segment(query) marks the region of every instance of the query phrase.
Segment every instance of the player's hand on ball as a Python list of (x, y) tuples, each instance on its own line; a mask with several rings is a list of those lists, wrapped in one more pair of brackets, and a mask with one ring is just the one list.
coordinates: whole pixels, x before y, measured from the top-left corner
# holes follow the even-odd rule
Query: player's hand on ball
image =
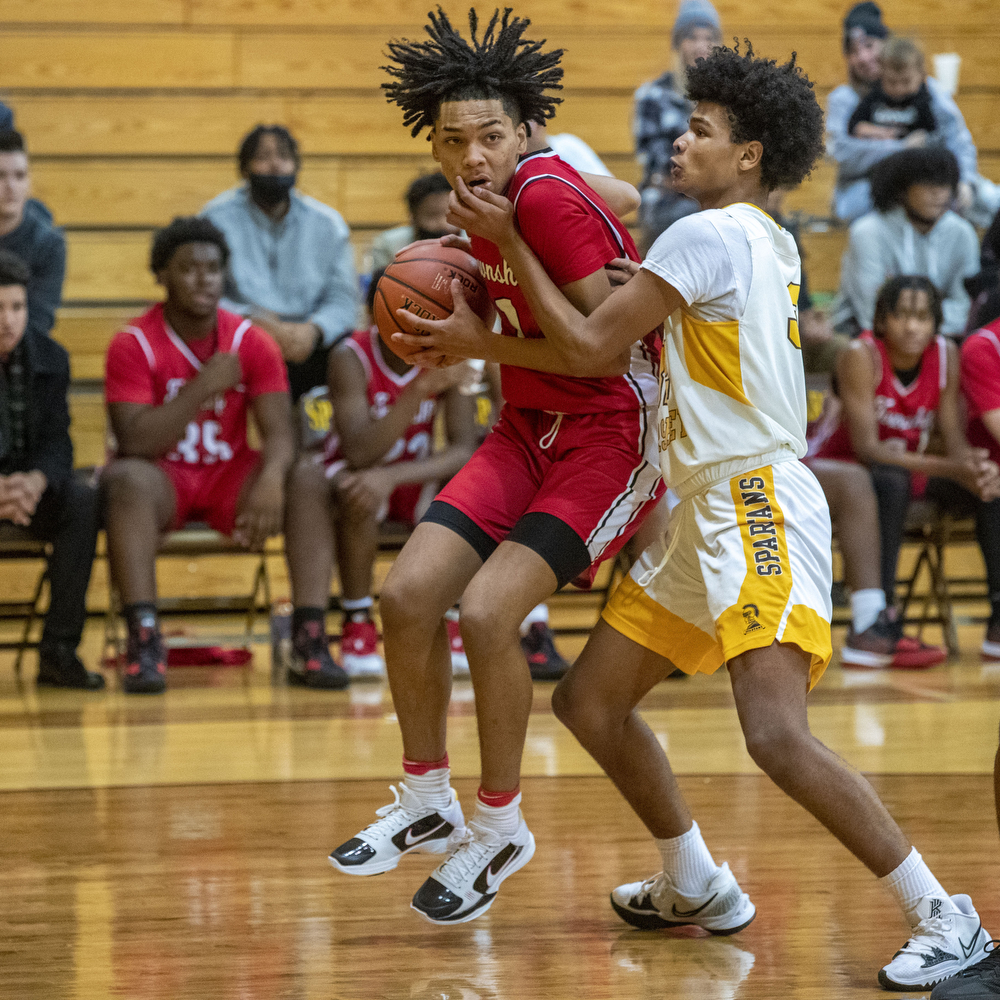
[(436, 368), (454, 364), (459, 360), (469, 358), (488, 358), (489, 339), (494, 335), (480, 317), (473, 312), (465, 299), (461, 282), (456, 279), (452, 281), (453, 313), (444, 320), (432, 320), (419, 317), (404, 309), (397, 309), (395, 315), (400, 326), (409, 333), (394, 333), (391, 340), (420, 349), (406, 358), (409, 362), (423, 367)]
[(463, 229), (468, 233), (488, 240), (499, 247), (515, 234), (513, 205), (507, 198), (493, 193), (483, 186), (469, 188), (459, 176), (456, 180), (456, 187), (449, 197), (448, 222)]

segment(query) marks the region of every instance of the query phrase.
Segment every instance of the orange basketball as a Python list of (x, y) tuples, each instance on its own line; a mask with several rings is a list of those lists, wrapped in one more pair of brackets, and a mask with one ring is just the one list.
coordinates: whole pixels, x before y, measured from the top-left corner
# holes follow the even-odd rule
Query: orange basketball
[(391, 340), (393, 332), (405, 332), (397, 321), (395, 310), (402, 308), (423, 318), (446, 319), (454, 309), (450, 283), (455, 279), (461, 280), (465, 298), (471, 309), (492, 327), (494, 316), (494, 309), (476, 260), (463, 250), (443, 246), (436, 240), (425, 240), (411, 245), (398, 255), (387, 267), (377, 286), (374, 299), (374, 319), (384, 344), (404, 360), (417, 349)]

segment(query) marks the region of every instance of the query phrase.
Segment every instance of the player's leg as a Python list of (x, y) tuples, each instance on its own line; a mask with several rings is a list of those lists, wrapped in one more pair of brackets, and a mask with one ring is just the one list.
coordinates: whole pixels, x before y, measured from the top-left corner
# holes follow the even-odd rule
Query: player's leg
[(895, 608), (895, 585), (899, 552), (901, 548), (906, 516), (910, 500), (910, 472), (898, 466), (874, 464), (870, 470), (872, 484), (877, 500), (881, 546), (881, 582), (886, 595), (887, 604), (890, 609)]
[(166, 658), (157, 623), (155, 562), (161, 536), (173, 522), (178, 506), (178, 499), (174, 485), (160, 466), (140, 458), (120, 458), (111, 463), (102, 474), (101, 479), (110, 570), (121, 597), (128, 633), (128, 643), (122, 689), (129, 693), (157, 693), (165, 688)]
[[(755, 909), (725, 864), (718, 867), (689, 812), (660, 743), (642, 719), (636, 707), (648, 691), (680, 664), (686, 672), (716, 668), (723, 659), (711, 629), (703, 582), (694, 575), (698, 565), (692, 558), (683, 522), (691, 513), (682, 508), (670, 530), (679, 535), (668, 556), (667, 535), (654, 539), (617, 590), (579, 658), (556, 689), (552, 708), (609, 776), (652, 834), (662, 859), (662, 871), (643, 881), (620, 886), (611, 893), (612, 906), (627, 924), (647, 929), (693, 924), (722, 935), (736, 933), (754, 919)], [(636, 580), (652, 587), (655, 599)]]
[(482, 565), (484, 557), (463, 536), (439, 523), (419, 523), (394, 563), (382, 591), (380, 604), (389, 681), (403, 742), (404, 778), (392, 804), (377, 811), (378, 819), (330, 853), (330, 862), (341, 872), (358, 875), (378, 874), (395, 868), (402, 855), (414, 852), (441, 853), (447, 851), (450, 836), (465, 829), (463, 812), (452, 789), (446, 747), (446, 725), (452, 674), (448, 637), (444, 616)]
[[(872, 668), (893, 666), (903, 668), (923, 668), (943, 661), (946, 655), (944, 650), (904, 636), (900, 625), (886, 606), (886, 594), (881, 583), (879, 508), (870, 471), (859, 463), (830, 459), (812, 459), (807, 464), (820, 483), (830, 508), (831, 518), (843, 559), (845, 581), (851, 592), (851, 625), (840, 657), (845, 666)], [(889, 490), (905, 485), (890, 472), (882, 489)], [(891, 558), (893, 581), (895, 572), (896, 556)], [(893, 513), (891, 517), (894, 529), (898, 519)], [(901, 509), (904, 515), (907, 501), (903, 500)]]
[(348, 685), (347, 675), (330, 654), (326, 623), (334, 554), (334, 523), (337, 511), (332, 496), (332, 486), (324, 464), (305, 454), (292, 468), (287, 479), (285, 522), (285, 550), (291, 584), (293, 609), (292, 628), (292, 661), (289, 665), (288, 678), (290, 682), (316, 688), (337, 689)]

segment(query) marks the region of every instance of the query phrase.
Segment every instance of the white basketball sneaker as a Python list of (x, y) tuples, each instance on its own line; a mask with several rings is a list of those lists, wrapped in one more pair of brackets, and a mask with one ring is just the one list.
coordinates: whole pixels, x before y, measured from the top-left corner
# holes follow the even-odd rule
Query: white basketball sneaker
[(625, 922), (642, 929), (654, 929), (694, 925), (704, 928), (714, 935), (723, 936), (734, 934), (748, 926), (755, 919), (756, 909), (747, 894), (743, 892), (725, 862), (710, 880), (702, 893), (693, 897), (681, 895), (663, 871), (644, 881), (620, 886), (611, 892), (611, 905)]
[(452, 854), (430, 876), (413, 897), (411, 907), (427, 921), (437, 924), (453, 924), (467, 922), (481, 915), (492, 905), (500, 884), (530, 861), (535, 851), (535, 841), (522, 816), (513, 836), (502, 836), (472, 819), (463, 835), (452, 838)]
[(331, 852), (329, 862), (340, 871), (352, 875), (376, 875), (395, 869), (401, 856), (410, 853), (445, 853), (449, 848), (449, 838), (466, 830), (462, 810), (453, 789), (449, 806), (444, 811), (428, 806), (401, 781), (398, 791), (393, 785), (394, 802), (375, 810), (379, 819)]
[(904, 991), (929, 989), (939, 982), (955, 975), (982, 958), (983, 950), (990, 939), (968, 895), (939, 896), (935, 894), (923, 897), (915, 908), (919, 919), (910, 938), (879, 973), (878, 980), (885, 989)]

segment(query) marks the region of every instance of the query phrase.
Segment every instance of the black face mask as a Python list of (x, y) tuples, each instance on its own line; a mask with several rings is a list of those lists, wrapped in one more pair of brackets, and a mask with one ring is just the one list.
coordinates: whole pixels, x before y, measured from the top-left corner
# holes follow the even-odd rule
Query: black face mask
[(266, 175), (250, 173), (248, 177), (249, 188), (253, 200), (263, 207), (270, 208), (277, 205), (286, 199), (296, 180), (296, 174), (280, 175)]

